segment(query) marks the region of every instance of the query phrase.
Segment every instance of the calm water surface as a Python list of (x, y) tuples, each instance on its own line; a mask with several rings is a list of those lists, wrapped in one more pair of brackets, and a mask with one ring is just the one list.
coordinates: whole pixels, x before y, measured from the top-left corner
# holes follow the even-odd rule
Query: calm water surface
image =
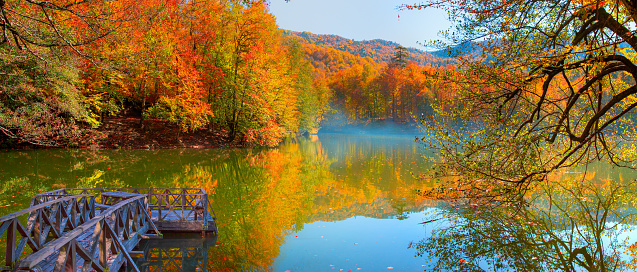
[[(390, 269), (397, 271), (423, 271), (443, 262), (449, 262), (448, 270), (459, 269), (475, 261), (475, 265), (490, 267), (489, 258), (466, 261), (474, 244), (479, 244), (468, 234), (482, 231), (492, 233), (497, 226), (455, 229), (470, 222), (492, 222), (505, 217), (505, 211), (476, 212), (421, 198), (416, 192), (429, 189), (432, 184), (416, 179), (412, 174), (425, 173), (431, 164), (425, 157), (431, 156), (416, 144), (413, 137), (394, 137), (328, 134), (322, 134), (318, 137), (291, 140), (274, 149), (178, 150), (37, 150), (0, 152), (0, 214), (4, 215), (27, 207), (31, 196), (36, 193), (67, 187), (202, 187), (208, 191), (218, 220), (219, 236), (213, 241), (204, 242), (197, 252), (205, 252), (205, 258), (193, 259), (192, 262), (205, 262), (208, 270), (241, 271), (384, 271)], [(599, 184), (609, 180), (619, 181), (622, 185), (636, 176), (631, 171), (612, 169), (604, 165), (592, 165), (588, 170), (595, 175), (582, 176)], [(632, 220), (619, 220), (622, 215), (631, 215), (634, 203), (628, 203), (617, 208), (619, 212), (608, 220), (630, 227)], [(601, 238), (606, 240), (619, 239), (629, 245), (634, 242), (627, 227), (618, 235)], [(623, 248), (611, 258), (631, 261), (630, 252)], [(562, 174), (559, 179), (581, 176), (581, 169)], [(521, 228), (537, 226), (539, 219), (520, 228), (523, 233), (532, 233), (537, 230)], [(486, 256), (502, 255), (507, 263), (516, 258), (494, 253)], [(517, 265), (510, 265), (498, 270), (519, 270)], [(518, 258), (539, 259), (528, 254)]]

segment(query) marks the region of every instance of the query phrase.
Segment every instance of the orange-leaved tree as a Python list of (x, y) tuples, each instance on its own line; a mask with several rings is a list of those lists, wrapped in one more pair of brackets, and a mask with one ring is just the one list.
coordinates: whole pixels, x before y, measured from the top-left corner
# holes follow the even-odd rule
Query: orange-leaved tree
[(416, 9), (435, 7), (447, 9), (457, 29), (448, 33), (447, 38), (466, 54), (459, 58), (459, 73), (453, 81), (459, 89), (457, 109), (450, 111), (440, 111), (438, 117), (422, 120), (429, 131), (424, 141), (442, 155), (438, 173), (461, 177), (454, 188), (474, 197), (517, 199), (530, 187), (545, 179), (548, 174), (560, 168), (584, 164), (596, 160), (607, 160), (616, 165), (634, 167), (636, 153), (633, 147), (635, 111), (637, 104), (637, 2), (633, 0), (579, 0), (575, 1), (499, 0), (434, 0), (404, 8)]
[[(139, 113), (141, 127), (145, 118), (156, 117), (178, 124), (182, 130), (189, 131), (203, 127), (207, 124), (212, 112), (205, 100), (206, 95), (200, 70), (196, 67), (201, 57), (192, 45), (196, 39), (191, 38), (194, 11), (214, 9), (214, 7), (202, 6), (193, 7), (197, 2), (182, 3), (178, 1), (146, 1), (143, 12), (140, 16), (125, 23), (128, 31), (101, 43), (95, 50), (108, 53), (110, 58), (102, 63), (109, 70), (101, 72), (100, 78), (95, 78), (93, 73), (85, 73), (85, 81), (93, 82), (93, 86), (88, 87), (86, 93), (100, 93), (106, 91), (119, 98), (121, 102)], [(87, 70), (104, 68), (89, 65)], [(117, 79), (114, 83), (111, 78)]]

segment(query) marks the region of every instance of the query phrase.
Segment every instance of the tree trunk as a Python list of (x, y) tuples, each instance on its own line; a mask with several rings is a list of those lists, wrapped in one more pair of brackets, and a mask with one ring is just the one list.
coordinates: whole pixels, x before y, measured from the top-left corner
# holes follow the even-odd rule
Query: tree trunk
[(142, 130), (144, 129), (144, 115), (147, 96), (146, 88), (145, 87), (146, 83), (145, 80), (142, 86), (141, 85), (140, 94), (141, 92), (143, 96), (142, 103), (140, 113), (140, 121), (139, 125)]

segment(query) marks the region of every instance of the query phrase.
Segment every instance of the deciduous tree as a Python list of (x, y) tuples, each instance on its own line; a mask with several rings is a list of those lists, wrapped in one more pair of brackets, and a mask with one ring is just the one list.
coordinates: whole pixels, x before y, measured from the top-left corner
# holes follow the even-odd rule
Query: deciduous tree
[(54, 146), (68, 144), (86, 143), (87, 139), (81, 139), (87, 134), (81, 130), (80, 122), (95, 127), (98, 121), (90, 113), (84, 97), (76, 85), (79, 73), (78, 66), (82, 57), (88, 58), (88, 47), (98, 41), (104, 39), (119, 28), (122, 22), (129, 20), (135, 12), (131, 1), (68, 1), (64, 0), (48, 1), (0, 1), (0, 92), (0, 132), (18, 142), (26, 142), (37, 145)]
[[(482, 56), (474, 54), (459, 58), (460, 75), (450, 78), (459, 87), (458, 106), (452, 111), (439, 111), (437, 118), (422, 120), (431, 133), (424, 141), (440, 152), (442, 159), (438, 173), (460, 176), (456, 189), (468, 196), (499, 197), (506, 192), (523, 192), (556, 169), (587, 163), (593, 160), (606, 159), (617, 165), (634, 167), (635, 151), (632, 147), (635, 134), (634, 115), (637, 104), (637, 61), (635, 51), (637, 47), (637, 3), (633, 0), (520, 1), (504, 0), (491, 1), (481, 0), (433, 0), (422, 4), (404, 7), (412, 9), (435, 7), (447, 9), (457, 28), (446, 37), (454, 43), (463, 45), (473, 41), (478, 52), (482, 49)], [(502, 190), (490, 190), (494, 184), (500, 185)]]

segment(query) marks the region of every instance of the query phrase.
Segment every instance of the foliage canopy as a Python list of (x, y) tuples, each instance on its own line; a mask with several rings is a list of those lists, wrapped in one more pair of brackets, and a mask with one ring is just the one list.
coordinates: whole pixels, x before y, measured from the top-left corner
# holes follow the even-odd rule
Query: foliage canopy
[(293, 46), (284, 42), (265, 1), (213, 0), (208, 1), (154, 0), (132, 1), (0, 0), (0, 133), (0, 139), (48, 146), (89, 145), (98, 138), (92, 129), (99, 128), (106, 116), (139, 117), (140, 129), (144, 130), (144, 119), (157, 118), (173, 124), (185, 132), (207, 129), (217, 129), (231, 141), (248, 142), (261, 145), (275, 145), (288, 135), (317, 128), (329, 95), (323, 86), (312, 82), (313, 76), (308, 69), (309, 64), (295, 54)]
[(488, 199), (504, 197), (510, 200), (510, 191), (523, 192), (555, 170), (566, 167), (585, 164), (594, 160), (608, 160), (616, 165), (634, 167), (635, 153), (633, 144), (635, 133), (634, 123), (637, 104), (637, 53), (637, 2), (633, 0), (604, 1), (600, 0), (523, 1), (503, 0), (444, 0), (403, 7), (411, 10), (432, 7), (445, 8), (456, 26), (456, 30), (446, 32), (446, 37), (456, 45), (471, 42), (485, 53), (459, 57), (459, 76), (443, 76), (458, 93), (458, 102), (452, 110), (438, 105), (438, 116), (421, 119), (429, 134), (422, 140), (440, 152), (442, 160), (438, 174), (456, 176), (458, 196), (484, 197)]

